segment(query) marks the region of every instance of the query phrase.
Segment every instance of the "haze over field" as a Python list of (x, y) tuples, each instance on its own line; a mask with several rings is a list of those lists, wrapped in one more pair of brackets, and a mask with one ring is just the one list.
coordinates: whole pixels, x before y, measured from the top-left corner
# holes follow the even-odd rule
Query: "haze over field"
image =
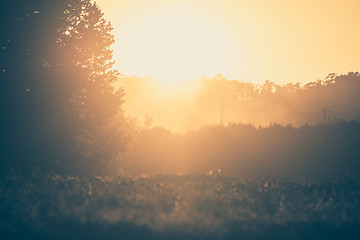
[[(1, 76), (3, 85), (1, 89), (2, 135), (2, 172), (17, 171), (28, 174), (34, 171), (92, 175), (111, 175), (129, 171), (138, 174), (207, 172), (213, 168), (227, 168), (234, 174), (259, 173), (267, 161), (275, 164), (269, 175), (287, 175), (290, 170), (301, 177), (309, 175), (303, 169), (311, 168), (315, 162), (320, 166), (329, 160), (333, 163), (323, 175), (337, 177), (349, 171), (358, 176), (357, 159), (359, 154), (355, 147), (357, 143), (358, 121), (360, 117), (360, 75), (356, 70), (337, 74), (333, 70), (358, 67), (358, 31), (344, 31), (353, 27), (359, 17), (353, 9), (359, 4), (351, 0), (343, 3), (317, 1), (314, 5), (307, 1), (300, 3), (276, 1), (235, 2), (227, 1), (195, 1), (192, 6), (189, 1), (119, 2), (102, 1), (99, 6), (88, 0), (56, 0), (48, 2), (18, 0), (5, 4), (1, 22), (4, 33), (1, 38)], [(312, 81), (310, 63), (320, 72), (329, 69), (320, 79)], [(338, 157), (344, 155), (347, 163), (340, 167)], [(311, 176), (315, 177), (319, 168), (314, 166)], [(320, 46), (321, 39), (326, 39), (326, 44)], [(157, 168), (145, 168), (150, 163)], [(286, 76), (289, 81), (277, 80)], [(305, 42), (309, 52), (303, 51)], [(314, 66), (315, 60), (323, 64)], [(275, 79), (264, 81), (269, 76)], [(131, 75), (136, 71), (140, 76)]]
[[(277, 101), (262, 97), (249, 101), (263, 86), (274, 90), (287, 84), (296, 84), (282, 91), (296, 91), (310, 82), (325, 81), (329, 73), (345, 74), (358, 69), (360, 65), (360, 33), (354, 30), (360, 21), (360, 17), (356, 10), (360, 7), (360, 2), (352, 0), (339, 1), (268, 1), (264, 0), (248, 1), (205, 1), (201, 0), (189, 1), (172, 0), (168, 1), (127, 1), (116, 2), (109, 0), (103, 0), (98, 2), (114, 28), (115, 42), (113, 46), (115, 65), (124, 76), (118, 84), (127, 90), (124, 108), (127, 116), (136, 118), (141, 123), (144, 119), (151, 120), (152, 126), (162, 126), (176, 132), (182, 132), (208, 125), (233, 122), (249, 123), (258, 126), (273, 123), (300, 125), (305, 123), (316, 124), (323, 121), (324, 108), (331, 112), (327, 116), (332, 119), (352, 120), (360, 118), (356, 98), (347, 102), (346, 107), (341, 103), (333, 103), (341, 98), (344, 102), (344, 96), (349, 94), (348, 90), (342, 88), (326, 93), (325, 100), (320, 94), (310, 90), (303, 94), (294, 94), (290, 97), (286, 97), (281, 93), (274, 94)], [(218, 79), (235, 80), (227, 83), (204, 82), (204, 79)]]
[(202, 77), (198, 80), (188, 81), (178, 84), (176, 88), (166, 88), (154, 79), (148, 77), (140, 78), (135, 76), (121, 78), (119, 82), (127, 91), (125, 97), (125, 113), (130, 117), (135, 117), (139, 125), (146, 125), (146, 127), (159, 126), (164, 127), (176, 133), (185, 133), (189, 131), (198, 129), (204, 126), (215, 125), (227, 125), (233, 123), (251, 124), (257, 127), (261, 126), (265, 127), (275, 123), (283, 125), (292, 125), (296, 127), (306, 124), (315, 125), (321, 123), (333, 123), (346, 120), (360, 120), (360, 100), (359, 96), (360, 88), (360, 74), (351, 72), (345, 75), (330, 74), (323, 79), (303, 85), (291, 83), (284, 85), (279, 85), (273, 82), (267, 81), (262, 85), (225, 79), (220, 73), (213, 78)]

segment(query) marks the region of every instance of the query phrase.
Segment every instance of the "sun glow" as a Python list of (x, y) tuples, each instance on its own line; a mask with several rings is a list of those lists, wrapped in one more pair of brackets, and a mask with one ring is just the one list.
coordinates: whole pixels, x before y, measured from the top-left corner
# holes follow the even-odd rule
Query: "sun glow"
[(128, 29), (126, 34), (122, 35), (119, 53), (131, 57), (127, 59), (127, 65), (131, 67), (131, 72), (141, 76), (148, 75), (161, 80), (165, 84), (175, 84), (187, 79), (197, 79), (202, 75), (212, 76), (220, 72), (227, 72), (228, 62), (230, 50), (227, 42), (229, 38), (218, 24), (207, 17), (205, 13), (201, 15), (201, 12), (182, 7), (170, 5), (165, 5), (161, 8), (148, 11), (140, 17), (133, 20)]
[(360, 31), (353, 31), (360, 19), (358, 12), (360, 2), (353, 0), (336, 1), (320, 0), (287, 1), (281, 0), (269, 1), (265, 0), (249, 1), (219, 0), (114, 0), (97, 0), (107, 18), (112, 24), (115, 41), (113, 45), (115, 66), (124, 76), (136, 75), (141, 77), (147, 75), (168, 81), (161, 82), (173, 84), (182, 79), (197, 79), (202, 75), (212, 77), (221, 72), (226, 78), (262, 84), (267, 80), (282, 84), (293, 82), (307, 83), (323, 77), (332, 72), (345, 73), (359, 68), (360, 38)]

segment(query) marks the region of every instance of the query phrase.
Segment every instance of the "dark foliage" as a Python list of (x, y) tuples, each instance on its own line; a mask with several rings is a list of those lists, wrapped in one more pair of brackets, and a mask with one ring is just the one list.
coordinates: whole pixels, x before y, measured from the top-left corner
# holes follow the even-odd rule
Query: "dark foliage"
[(175, 135), (162, 128), (153, 128), (140, 133), (125, 155), (122, 167), (126, 170), (139, 174), (180, 173), (207, 172), (211, 170), (216, 171), (220, 168), (224, 173), (245, 177), (275, 177), (279, 178), (296, 177), (310, 179), (335, 179), (349, 173), (355, 178), (360, 179), (360, 123), (356, 121), (347, 122), (345, 121), (331, 124), (321, 124), (314, 126), (306, 125), (296, 128), (291, 125), (285, 126), (274, 124), (265, 128), (256, 128), (250, 125), (238, 124), (231, 124), (227, 127), (219, 126), (210, 126), (181, 135)]
[[(26, 173), (37, 169), (41, 171), (72, 172), (82, 173), (100, 171), (109, 163), (100, 161), (106, 159), (110, 161), (119, 152), (124, 150), (124, 138), (119, 124), (124, 124), (121, 109), (123, 90), (115, 91), (111, 84), (116, 80), (118, 73), (112, 69), (112, 52), (109, 47), (114, 42), (110, 24), (106, 21), (97, 5), (88, 0), (15, 0), (2, 3), (0, 48), (1, 66), (0, 108), (1, 122), (1, 171), (7, 173), (12, 169)], [(116, 115), (119, 119), (116, 124), (110, 122)]]
[[(360, 90), (360, 76), (359, 72), (349, 72), (348, 74), (342, 75), (330, 74), (323, 80), (308, 83), (302, 87), (299, 83), (291, 83), (284, 85), (279, 85), (268, 80), (262, 85), (257, 85), (247, 82), (241, 82), (234, 80), (227, 80), (220, 75), (212, 79), (203, 79), (204, 86), (197, 97), (198, 104), (205, 112), (201, 111), (201, 114), (211, 115), (210, 111), (214, 112), (218, 120), (218, 111), (206, 106), (218, 106), (220, 98), (224, 107), (224, 121), (229, 122), (240, 122), (252, 124), (256, 126), (261, 125), (268, 125), (271, 123), (276, 123), (285, 125), (290, 124), (296, 126), (300, 126), (306, 124), (312, 124), (336, 122), (344, 120), (348, 121), (360, 119), (360, 97), (358, 93)], [(325, 119), (323, 112), (326, 109)]]

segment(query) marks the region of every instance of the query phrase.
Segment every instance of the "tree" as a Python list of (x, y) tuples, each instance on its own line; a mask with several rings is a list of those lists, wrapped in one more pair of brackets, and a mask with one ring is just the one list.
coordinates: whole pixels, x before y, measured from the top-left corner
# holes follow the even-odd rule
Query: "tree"
[[(125, 121), (121, 110), (123, 89), (115, 90), (112, 85), (117, 78), (118, 72), (113, 67), (111, 45), (114, 41), (111, 24), (107, 22), (98, 6), (89, 0), (54, 0), (50, 1), (40, 0), (29, 1), (23, 0), (14, 0), (4, 4), (7, 14), (1, 16), (1, 22), (6, 24), (1, 40), (2, 83), (1, 100), (1, 115), (6, 117), (1, 121), (3, 135), (1, 144), (2, 150), (3, 166), (15, 168), (21, 167), (26, 168), (37, 166), (41, 168), (64, 170), (69, 169), (86, 172), (90, 169), (94, 170), (106, 165), (101, 159), (113, 159), (117, 153), (124, 150), (125, 140), (122, 130)], [(117, 116), (117, 122), (113, 121)]]
[[(112, 137), (109, 135), (114, 134), (115, 125), (110, 125), (113, 118), (119, 113), (120, 107), (123, 101), (122, 97), (124, 93), (122, 89), (115, 92), (112, 85), (118, 76), (118, 72), (112, 69), (113, 66), (111, 45), (114, 41), (114, 37), (110, 32), (112, 29), (111, 25), (105, 19), (102, 13), (96, 4), (88, 0), (70, 0), (68, 6), (62, 19), (64, 22), (63, 26), (59, 29), (58, 49), (59, 53), (55, 55), (60, 57), (59, 62), (61, 62), (60, 68), (70, 68), (72, 72), (78, 73), (78, 77), (74, 81), (69, 83), (75, 91), (71, 92), (72, 96), (65, 110), (71, 118), (71, 122), (76, 141), (86, 159), (85, 164), (92, 160), (94, 164), (99, 163), (100, 158), (112, 159), (116, 153), (116, 149), (121, 150), (120, 146), (125, 146), (108, 141), (115, 138), (118, 143), (123, 141), (117, 137)], [(121, 136), (120, 132), (114, 136)], [(103, 161), (100, 165), (104, 165)]]

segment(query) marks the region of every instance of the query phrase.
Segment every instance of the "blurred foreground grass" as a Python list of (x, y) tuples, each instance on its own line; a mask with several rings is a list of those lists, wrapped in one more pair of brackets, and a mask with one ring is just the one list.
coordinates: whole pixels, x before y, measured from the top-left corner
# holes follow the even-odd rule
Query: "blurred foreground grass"
[(242, 179), (219, 174), (206, 175), (193, 174), (180, 176), (174, 175), (162, 175), (150, 177), (139, 177), (122, 176), (110, 178), (95, 177), (85, 178), (51, 175), (36, 175), (24, 178), (15, 175), (11, 178), (0, 181), (0, 239), (305, 239), (358, 239), (360, 232), (360, 184), (347, 176), (334, 182), (316, 182), (304, 180), (250, 179)]

